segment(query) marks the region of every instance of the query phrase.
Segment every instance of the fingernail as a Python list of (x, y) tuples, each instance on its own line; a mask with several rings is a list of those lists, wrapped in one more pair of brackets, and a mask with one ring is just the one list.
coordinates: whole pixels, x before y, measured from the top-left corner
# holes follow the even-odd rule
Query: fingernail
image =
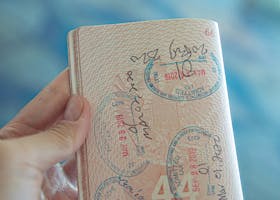
[(83, 108), (83, 100), (81, 96), (80, 96), (74, 95), (76, 96), (71, 96), (67, 104), (66, 109), (64, 115), (64, 119), (70, 121), (74, 121), (78, 120), (82, 112)]

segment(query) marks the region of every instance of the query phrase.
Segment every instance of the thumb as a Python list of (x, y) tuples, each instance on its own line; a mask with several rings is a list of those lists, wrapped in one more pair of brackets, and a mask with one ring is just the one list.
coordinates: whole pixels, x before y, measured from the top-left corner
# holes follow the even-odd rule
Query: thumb
[(69, 100), (67, 104), (66, 109), (64, 113), (64, 119), (60, 121), (49, 129), (38, 134), (33, 135), (21, 138), (18, 141), (20, 146), (24, 148), (24, 157), (28, 156), (28, 160), (31, 165), (36, 166), (41, 170), (45, 170), (49, 168), (54, 164), (60, 161), (65, 159), (78, 150), (83, 143), (91, 127), (91, 120), (90, 107), (88, 101), (84, 98), (80, 96), (72, 96)]

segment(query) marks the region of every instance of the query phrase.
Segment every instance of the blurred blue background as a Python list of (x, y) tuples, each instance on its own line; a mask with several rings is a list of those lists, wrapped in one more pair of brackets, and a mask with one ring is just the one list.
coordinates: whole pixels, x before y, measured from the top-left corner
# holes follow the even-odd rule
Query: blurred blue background
[(240, 170), (245, 199), (254, 200), (280, 200), (280, 83), (280, 0), (237, 0), (221, 1), (215, 0), (211, 1), (153, 0), (136, 0), (132, 1), (110, 0), (84, 0), (76, 1), (62, 0), (58, 1), (52, 0), (45, 1), (41, 0), (20, 0), (6, 1), (0, 0), (0, 84), (1, 88), (0, 105), (0, 125), (2, 126), (6, 123), (29, 101), (61, 71), (67, 66), (67, 53), (66, 38), (67, 32), (81, 25), (91, 25), (126, 22), (144, 20), (185, 17), (208, 18), (218, 21), (220, 28), (233, 123)]

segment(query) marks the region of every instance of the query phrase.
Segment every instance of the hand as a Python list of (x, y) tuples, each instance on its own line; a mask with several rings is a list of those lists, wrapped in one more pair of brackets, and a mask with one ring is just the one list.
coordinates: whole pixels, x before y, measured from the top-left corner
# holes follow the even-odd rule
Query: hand
[(0, 130), (0, 195), (1, 199), (10, 200), (36, 200), (40, 198), (41, 189), (44, 177), (44, 173), (52, 166), (58, 162), (67, 158), (73, 154), (82, 145), (91, 126), (91, 117), (89, 104), (82, 96), (74, 96), (70, 97), (68, 71), (68, 69), (60, 74), (57, 78), (40, 93), (24, 108), (20, 111), (16, 117)]

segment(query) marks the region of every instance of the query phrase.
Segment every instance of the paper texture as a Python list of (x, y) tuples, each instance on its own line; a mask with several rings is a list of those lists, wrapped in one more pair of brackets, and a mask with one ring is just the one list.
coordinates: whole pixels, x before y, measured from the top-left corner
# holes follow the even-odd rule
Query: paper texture
[(69, 47), (69, 62), (71, 70), (71, 77), (72, 93), (84, 95), (90, 102), (93, 109), (94, 118), (92, 131), (77, 156), (80, 200), (114, 200), (118, 199), (123, 200), (129, 199), (168, 200), (180, 199), (243, 200), (234, 141), (226, 85), (220, 40), (217, 23), (209, 20), (191, 19), (170, 20), (152, 21), (111, 25), (81, 27), (71, 32), (68, 39)]

